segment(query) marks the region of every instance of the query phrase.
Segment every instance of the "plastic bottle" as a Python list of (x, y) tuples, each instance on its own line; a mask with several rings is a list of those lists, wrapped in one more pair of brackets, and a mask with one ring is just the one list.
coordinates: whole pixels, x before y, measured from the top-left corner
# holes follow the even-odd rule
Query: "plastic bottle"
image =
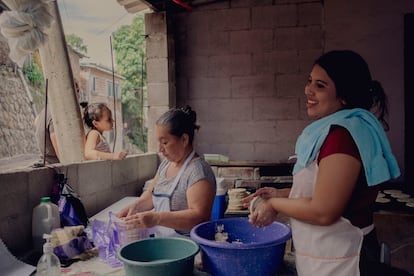
[(32, 219), (32, 228), (33, 248), (38, 252), (42, 252), (42, 247), (44, 243), (43, 234), (50, 234), (53, 229), (60, 227), (60, 222), (59, 209), (57, 205), (51, 202), (50, 197), (42, 197), (40, 204), (36, 206), (33, 210)]
[(43, 254), (40, 258), (37, 264), (36, 276), (56, 276), (61, 275), (60, 261), (58, 257), (53, 253), (53, 247), (50, 241), (51, 235), (45, 234), (44, 233), (43, 238), (47, 240), (46, 241), (43, 246)]

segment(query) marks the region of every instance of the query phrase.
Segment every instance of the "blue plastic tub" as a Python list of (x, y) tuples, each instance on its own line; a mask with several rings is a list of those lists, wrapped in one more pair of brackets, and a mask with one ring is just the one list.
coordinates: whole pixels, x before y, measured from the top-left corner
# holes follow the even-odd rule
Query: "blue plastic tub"
[[(269, 275), (274, 276), (281, 266), (283, 259), (286, 241), (291, 238), (291, 231), (289, 227), (283, 223), (275, 222), (268, 226), (261, 228), (254, 227), (249, 223), (247, 218), (224, 218), (199, 224), (192, 229), (190, 234), (192, 239), (199, 244), (202, 252), (202, 261), (204, 270), (214, 276), (225, 276), (238, 275), (236, 276), (251, 275), (264, 276)], [(228, 233), (228, 242), (215, 242), (215, 236), (219, 225), (224, 227), (223, 232)]]
[(117, 253), (117, 257), (123, 262), (126, 276), (166, 276), (164, 275), (175, 276), (192, 275), (194, 270), (194, 257), (199, 251), (199, 246), (193, 241), (187, 238), (169, 237), (163, 238), (149, 238), (136, 241), (123, 246)]

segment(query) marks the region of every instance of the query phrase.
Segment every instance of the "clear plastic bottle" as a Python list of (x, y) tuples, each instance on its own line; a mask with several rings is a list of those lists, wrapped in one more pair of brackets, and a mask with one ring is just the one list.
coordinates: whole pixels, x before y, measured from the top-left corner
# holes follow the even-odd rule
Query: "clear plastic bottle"
[(58, 257), (53, 253), (53, 247), (51, 243), (50, 242), (51, 235), (45, 234), (44, 233), (43, 238), (47, 240), (46, 241), (43, 246), (43, 254), (40, 258), (37, 264), (36, 276), (57, 276), (61, 275), (60, 261)]
[(42, 252), (42, 247), (44, 243), (43, 234), (50, 234), (53, 229), (60, 227), (60, 220), (59, 209), (57, 205), (51, 202), (50, 197), (42, 197), (40, 203), (33, 209), (32, 220), (32, 229), (33, 247), (38, 253)]

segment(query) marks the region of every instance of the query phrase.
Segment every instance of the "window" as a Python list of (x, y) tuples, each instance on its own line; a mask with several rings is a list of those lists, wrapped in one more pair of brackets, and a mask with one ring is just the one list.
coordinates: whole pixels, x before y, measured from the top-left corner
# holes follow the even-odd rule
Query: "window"
[(113, 88), (112, 81), (107, 80), (107, 96), (109, 97), (113, 97), (114, 93), (113, 92)]
[(115, 83), (115, 94), (117, 98), (117, 99), (121, 99), (121, 92), (120, 88), (119, 83)]
[[(107, 95), (108, 97), (112, 97), (116, 96), (117, 99), (120, 99), (121, 97), (121, 92), (119, 87), (119, 83), (117, 82), (116, 81), (114, 86), (113, 83), (114, 82), (107, 80)], [(115, 87), (115, 92), (114, 90)]]
[(95, 93), (97, 92), (96, 88), (96, 84), (97, 78), (94, 76), (93, 76), (89, 78), (89, 91), (93, 92), (91, 93)]

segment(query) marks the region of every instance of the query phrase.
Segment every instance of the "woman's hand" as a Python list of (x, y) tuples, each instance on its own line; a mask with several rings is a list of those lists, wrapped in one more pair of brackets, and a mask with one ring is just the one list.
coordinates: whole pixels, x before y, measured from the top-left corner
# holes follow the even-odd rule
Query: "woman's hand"
[(116, 216), (119, 218), (124, 218), (132, 215), (137, 212), (137, 207), (138, 203), (136, 202), (133, 203), (124, 208), (119, 212), (118, 212)]
[(266, 226), (272, 223), (276, 220), (278, 212), (274, 210), (269, 201), (269, 199), (263, 199), (263, 198), (259, 201), (258, 202), (253, 211), (254, 212), (249, 215), (249, 222), (253, 225), (257, 227), (261, 227)]
[(138, 228), (150, 228), (159, 225), (161, 213), (156, 212), (152, 211), (148, 211), (144, 212), (138, 213), (125, 217), (124, 221), (127, 226), (127, 229)]
[(125, 158), (127, 155), (127, 153), (123, 151), (119, 152), (114, 152), (113, 155), (113, 160), (121, 160), (125, 159)]
[(254, 193), (242, 199), (243, 206), (246, 208), (249, 208), (250, 204), (250, 203), (254, 198), (258, 196), (264, 199), (268, 199), (274, 197), (278, 197), (278, 191), (276, 188), (268, 187), (264, 187), (259, 189)]

